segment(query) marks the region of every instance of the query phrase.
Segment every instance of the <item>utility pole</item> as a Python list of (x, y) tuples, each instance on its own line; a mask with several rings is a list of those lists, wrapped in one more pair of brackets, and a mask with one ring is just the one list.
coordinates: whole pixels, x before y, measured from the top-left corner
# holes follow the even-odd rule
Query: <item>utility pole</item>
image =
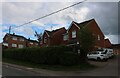
[(53, 27), (54, 26), (51, 26), (51, 32)]
[(11, 31), (11, 26), (9, 26), (9, 35)]

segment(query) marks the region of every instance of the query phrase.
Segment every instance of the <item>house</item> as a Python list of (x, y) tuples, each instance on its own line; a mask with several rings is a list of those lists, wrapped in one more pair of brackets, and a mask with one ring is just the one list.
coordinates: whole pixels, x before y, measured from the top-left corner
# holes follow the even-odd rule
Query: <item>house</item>
[[(25, 47), (35, 46), (34, 44), (32, 44), (31, 45), (29, 43), (33, 43), (33, 41), (32, 40), (29, 40), (22, 36), (18, 35), (15, 34), (14, 32), (13, 34), (9, 34), (8, 32), (4, 37), (3, 39), (3, 45), (6, 46), (7, 48), (24, 48)], [(37, 43), (37, 41), (36, 42)], [(37, 46), (37, 45), (36, 46)]]
[(92, 19), (81, 23), (77, 23), (73, 21), (72, 22), (70, 25), (70, 26), (67, 31), (67, 33), (63, 36), (66, 37), (68, 36), (67, 42), (68, 40), (68, 45), (72, 45), (79, 44), (78, 38), (78, 34), (79, 30), (83, 28), (84, 27), (86, 27), (90, 29), (90, 32), (91, 30), (96, 39), (96, 40), (95, 44), (96, 42), (95, 47), (99, 48), (97, 47), (104, 47), (103, 43), (104, 45), (104, 35), (98, 25), (94, 19)]
[(67, 46), (73, 45), (80, 44), (78, 38), (78, 34), (79, 30), (81, 30), (83, 28), (87, 28), (91, 31), (95, 38), (95, 44), (94, 48), (105, 48), (103, 47), (107, 48), (111, 46), (111, 44), (109, 40), (110, 39), (105, 39), (105, 37), (103, 33), (99, 27), (96, 21), (94, 20), (96, 19), (92, 19), (79, 23), (72, 21), (72, 22), (67, 30), (64, 28), (65, 27), (55, 30), (51, 31), (45, 30), (42, 37), (42, 46), (46, 46), (61, 45), (69, 45)]
[(26, 40), (26, 47), (31, 47), (38, 46), (39, 42), (38, 44), (38, 41), (34, 40), (31, 40), (30, 38)]
[(105, 43), (103, 44), (105, 44), (105, 48), (111, 48), (112, 46), (111, 41), (110, 43), (109, 39), (105, 39)]
[(10, 34), (7, 33), (4, 37), (3, 40), (3, 45), (8, 47), (9, 48), (22, 48), (26, 47), (26, 38), (22, 36), (16, 35), (14, 34), (16, 33)]
[(95, 46), (94, 47), (96, 48), (105, 47), (108, 45), (105, 46), (104, 42), (105, 43), (104, 37), (105, 39), (105, 37), (98, 25), (94, 19), (92, 19), (81, 23), (77, 23), (73, 21), (72, 22), (70, 25), (70, 26), (67, 31), (68, 32), (64, 34), (63, 37), (63, 38), (67, 38), (62, 40), (67, 42), (67, 45), (74, 45), (79, 44), (78, 38), (78, 34), (79, 30), (86, 27), (87, 28), (92, 32), (95, 38)]
[(66, 31), (65, 27), (64, 27), (51, 31), (45, 30), (42, 37), (42, 46), (50, 46), (61, 45), (62, 43), (63, 38), (62, 38), (64, 33), (66, 33)]

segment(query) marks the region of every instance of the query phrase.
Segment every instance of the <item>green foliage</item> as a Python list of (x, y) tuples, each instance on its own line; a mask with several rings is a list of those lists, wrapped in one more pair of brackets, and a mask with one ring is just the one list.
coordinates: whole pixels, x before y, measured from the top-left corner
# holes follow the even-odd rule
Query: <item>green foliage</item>
[(83, 28), (79, 30), (79, 38), (80, 44), (82, 49), (87, 50), (88, 50), (93, 47), (95, 42), (95, 38), (92, 33), (88, 28)]
[(81, 51), (80, 56), (81, 60), (79, 61), (84, 62), (86, 62), (87, 56), (87, 52), (89, 52), (92, 47), (93, 49), (93, 47), (95, 43), (95, 38), (92, 33), (87, 27), (82, 27), (84, 28), (80, 29), (78, 34), (80, 45), (80, 49)]
[(3, 50), (3, 59), (4, 57), (7, 58), (14, 59), (16, 60), (25, 61), (38, 64), (42, 64), (55, 65), (74, 65), (79, 63), (79, 60), (78, 55), (74, 54), (76, 53), (71, 52), (71, 50), (72, 52), (71, 47), (63, 46), (56, 46), (52, 47), (43, 47), (41, 48), (37, 47), (31, 48), (15, 49), (9, 49)]

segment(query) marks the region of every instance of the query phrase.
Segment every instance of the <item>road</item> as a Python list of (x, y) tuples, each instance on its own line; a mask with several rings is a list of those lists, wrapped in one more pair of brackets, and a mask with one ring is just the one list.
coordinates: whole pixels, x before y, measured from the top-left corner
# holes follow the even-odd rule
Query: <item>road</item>
[(39, 76), (41, 75), (30, 71), (29, 71), (18, 68), (10, 67), (12, 66), (3, 65), (2, 70), (3, 76)]
[(3, 76), (118, 76), (118, 62), (117, 58), (112, 58), (114, 59), (110, 59), (106, 62), (102, 62), (90, 61), (90, 63), (91, 63), (98, 66), (99, 67), (93, 70), (85, 71), (53, 71), (41, 69), (36, 69), (35, 71), (37, 72), (30, 71), (35, 69), (28, 68), (27, 71), (24, 67), (24, 69), (20, 67), (21, 68), (17, 67), (17, 68), (13, 66), (5, 65), (3, 65)]

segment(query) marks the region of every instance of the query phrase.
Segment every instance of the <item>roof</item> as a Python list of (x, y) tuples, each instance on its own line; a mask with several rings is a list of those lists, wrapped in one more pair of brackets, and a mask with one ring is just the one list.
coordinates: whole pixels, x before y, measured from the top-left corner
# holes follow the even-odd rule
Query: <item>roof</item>
[(62, 29), (65, 29), (65, 27), (64, 27), (51, 31), (45, 30), (49, 36), (51, 36), (55, 33)]
[(37, 42), (38, 44), (38, 41), (29, 39), (27, 39), (28, 41), (33, 42)]
[(81, 28), (82, 28), (87, 25), (87, 24), (93, 20), (95, 19), (91, 19), (80, 23), (78, 23), (74, 21), (73, 20), (69, 28), (68, 27), (68, 32), (69, 30), (73, 24), (80, 29)]
[(8, 35), (17, 37), (27, 39), (23, 36), (18, 35), (14, 34), (10, 34), (8, 33), (4, 36), (8, 36)]
[(90, 22), (95, 19), (92, 19), (79, 23), (72, 21), (81, 28), (81, 27), (85, 26)]
[(7, 33), (5, 36), (9, 36), (8, 35), (16, 37), (23, 38), (31, 42), (38, 42), (38, 41), (25, 38), (25, 37), (20, 35), (12, 34)]

